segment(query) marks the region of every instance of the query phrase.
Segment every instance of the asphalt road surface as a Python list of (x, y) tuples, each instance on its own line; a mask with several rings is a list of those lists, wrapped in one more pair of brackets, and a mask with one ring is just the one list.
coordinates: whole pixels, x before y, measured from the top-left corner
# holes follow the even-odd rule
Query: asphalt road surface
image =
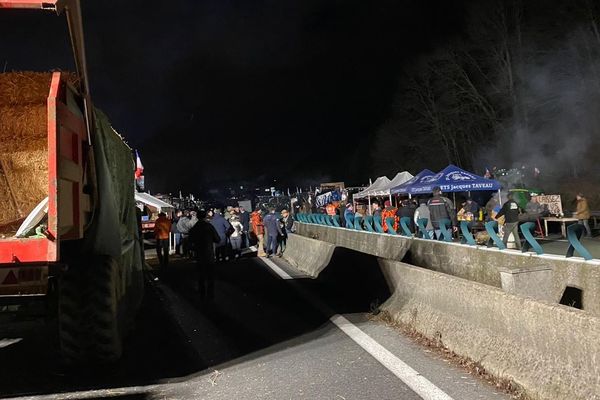
[(368, 315), (391, 294), (371, 257), (338, 248), (329, 267), (315, 280), (304, 277), (280, 259), (271, 259), (266, 262), (250, 255), (238, 260), (219, 264), (217, 268), (215, 300), (211, 302), (202, 302), (196, 292), (195, 265), (185, 260), (175, 259), (167, 273), (150, 277), (146, 296), (135, 331), (129, 339), (125, 357), (116, 366), (94, 371), (72, 371), (62, 368), (56, 353), (56, 342), (50, 325), (39, 319), (5, 315), (0, 326), (0, 392), (2, 396), (41, 399), (328, 399), (504, 399), (511, 398), (453, 364), (437, 353), (419, 345), (386, 325), (369, 319)]

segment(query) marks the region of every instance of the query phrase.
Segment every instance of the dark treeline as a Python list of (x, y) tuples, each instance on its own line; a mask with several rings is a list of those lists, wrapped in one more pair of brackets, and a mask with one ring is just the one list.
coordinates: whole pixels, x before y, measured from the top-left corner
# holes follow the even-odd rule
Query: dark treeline
[(598, 176), (599, 168), (594, 158), (600, 149), (600, 2), (591, 0), (560, 1), (556, 0), (498, 0), (471, 3), (466, 12), (463, 31), (399, 73), (399, 84), (392, 115), (377, 131), (372, 157), (374, 170), (390, 174), (403, 169), (417, 171), (426, 167), (433, 169), (452, 163), (483, 173), (485, 166), (506, 168), (524, 164), (538, 167), (546, 176), (561, 177)]

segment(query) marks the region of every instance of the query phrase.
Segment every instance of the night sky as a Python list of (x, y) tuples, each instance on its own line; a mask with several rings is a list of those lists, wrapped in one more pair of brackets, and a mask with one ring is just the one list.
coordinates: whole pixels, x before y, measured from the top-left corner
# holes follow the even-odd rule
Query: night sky
[[(402, 68), (461, 30), (462, 7), (450, 2), (404, 1), (281, 1), (171, 0), (167, 2), (129, 1), (84, 1), (82, 5), (92, 94), (95, 104), (108, 114), (114, 126), (142, 156), (149, 188), (154, 192), (198, 191), (226, 184), (278, 182), (290, 186), (328, 179), (360, 183), (377, 174), (370, 166), (369, 151), (374, 131), (390, 114), (397, 80)], [(0, 67), (9, 70), (28, 70), (73, 69), (65, 19), (42, 12), (4, 11), (0, 13)]]

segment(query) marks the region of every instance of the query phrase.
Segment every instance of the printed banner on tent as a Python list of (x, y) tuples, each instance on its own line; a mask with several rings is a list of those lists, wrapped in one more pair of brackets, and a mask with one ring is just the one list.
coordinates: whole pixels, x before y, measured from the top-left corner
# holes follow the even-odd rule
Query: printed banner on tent
[(420, 194), (431, 193), (436, 186), (440, 187), (443, 192), (456, 192), (479, 191), (494, 191), (498, 190), (502, 187), (499, 182), (495, 180), (485, 178), (471, 173), (453, 165), (450, 165), (437, 174), (429, 176), (424, 176), (414, 183), (407, 186), (407, 192), (413, 194)]

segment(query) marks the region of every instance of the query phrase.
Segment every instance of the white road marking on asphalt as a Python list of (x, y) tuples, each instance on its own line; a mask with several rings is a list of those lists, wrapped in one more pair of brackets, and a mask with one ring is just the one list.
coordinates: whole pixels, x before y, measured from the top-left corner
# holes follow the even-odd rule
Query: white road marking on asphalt
[[(388, 350), (341, 315), (337, 314), (330, 318), (331, 322), (380, 363), (402, 381), (411, 389), (424, 400), (455, 400), (439, 388)], [(266, 258), (257, 258), (279, 275), (282, 279), (294, 279), (284, 271), (271, 260)], [(317, 308), (322, 309), (322, 304), (301, 288), (295, 288), (310, 302), (314, 304)]]
[(257, 258), (264, 263), (270, 268), (280, 277), (283, 279), (290, 280), (295, 279), (278, 266), (271, 260), (267, 258), (259, 258), (261, 257)]
[(415, 370), (401, 360), (388, 350), (341, 315), (335, 315), (329, 319), (334, 324), (355, 342), (401, 380), (418, 395), (425, 400), (453, 400), (451, 397)]

